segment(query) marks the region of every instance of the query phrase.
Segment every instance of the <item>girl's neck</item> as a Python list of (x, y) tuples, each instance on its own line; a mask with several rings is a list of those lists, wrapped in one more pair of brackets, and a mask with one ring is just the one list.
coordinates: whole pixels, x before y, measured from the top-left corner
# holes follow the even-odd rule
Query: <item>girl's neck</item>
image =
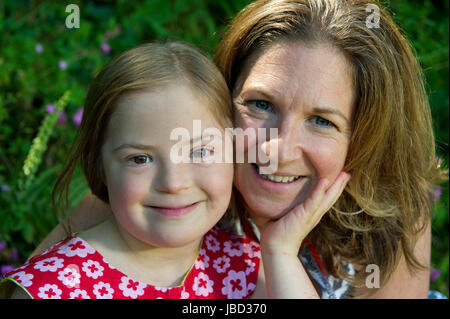
[(134, 237), (124, 229), (116, 221), (113, 217), (80, 236), (85, 239), (113, 266), (128, 276), (145, 283), (161, 287), (169, 287), (178, 286), (182, 284), (183, 279), (194, 263), (198, 255), (201, 242), (201, 238), (197, 241), (188, 244), (181, 247), (172, 248), (168, 248), (152, 246), (141, 241)]

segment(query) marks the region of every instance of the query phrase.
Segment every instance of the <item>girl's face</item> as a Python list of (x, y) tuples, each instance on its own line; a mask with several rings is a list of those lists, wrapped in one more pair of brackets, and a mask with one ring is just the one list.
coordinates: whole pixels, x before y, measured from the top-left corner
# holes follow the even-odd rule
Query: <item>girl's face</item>
[[(120, 97), (117, 102), (117, 108), (111, 117), (101, 154), (104, 171), (104, 181), (107, 186), (111, 208), (119, 225), (131, 235), (149, 245), (161, 247), (179, 247), (197, 240), (217, 223), (227, 209), (231, 194), (233, 173), (232, 163), (176, 163), (171, 158), (171, 148), (182, 139), (169, 140), (172, 129), (179, 128), (187, 130), (194, 141), (200, 136), (194, 136), (193, 120), (201, 120), (202, 128), (219, 128), (224, 131), (210, 113), (207, 102), (194, 92), (187, 84), (175, 83), (153, 91), (143, 91), (126, 94)], [(214, 143), (219, 139), (211, 139), (193, 149), (191, 143), (187, 140), (188, 158), (205, 159), (213, 154)]]
[[(345, 57), (337, 50), (325, 45), (306, 46), (298, 42), (285, 42), (269, 48), (261, 54), (252, 57), (247, 62), (236, 83), (233, 94), (235, 110), (235, 126), (243, 129), (254, 128), (278, 128), (277, 138), (254, 142), (259, 149), (268, 150), (270, 145), (278, 145), (278, 168), (273, 175), (261, 176), (258, 172), (258, 164), (244, 163), (235, 165), (235, 185), (243, 197), (247, 209), (253, 220), (259, 225), (270, 219), (276, 219), (306, 199), (315, 184), (320, 177), (333, 182), (344, 166), (349, 145), (354, 98), (351, 69)], [(236, 152), (246, 152), (251, 142), (243, 145), (243, 150), (236, 149)], [(283, 182), (279, 177), (291, 177)]]

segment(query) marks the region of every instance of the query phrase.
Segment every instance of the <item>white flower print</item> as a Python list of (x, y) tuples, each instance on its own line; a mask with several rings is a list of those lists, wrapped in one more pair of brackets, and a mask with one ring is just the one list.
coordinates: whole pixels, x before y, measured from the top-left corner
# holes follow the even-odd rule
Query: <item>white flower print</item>
[(254, 283), (249, 283), (247, 286), (247, 294), (250, 295), (255, 290), (256, 286)]
[(59, 280), (66, 286), (70, 288), (75, 288), (73, 287), (79, 288), (80, 280), (81, 277), (79, 269), (77, 265), (69, 265), (62, 270), (58, 272), (58, 280)]
[(207, 248), (208, 249), (214, 252), (218, 251), (220, 248), (220, 244), (218, 240), (213, 236), (212, 235), (208, 235), (205, 237), (205, 241)]
[(206, 274), (202, 272), (198, 272), (200, 273), (194, 278), (194, 283), (192, 288), (197, 296), (202, 296), (207, 297), (212, 291), (213, 293), (213, 289), (212, 287), (214, 284), (213, 280), (210, 280), (207, 274)]
[(119, 285), (119, 289), (123, 291), (122, 292), (125, 297), (129, 297), (135, 299), (139, 296), (142, 296), (144, 293), (144, 289), (146, 286), (145, 284), (141, 283), (130, 278), (126, 276), (121, 277), (121, 282)]
[(166, 287), (154, 287), (155, 290), (160, 291), (164, 293), (169, 289)]
[(39, 293), (37, 294), (38, 296), (39, 297), (43, 299), (61, 299), (62, 290), (58, 288), (58, 286), (54, 284), (45, 284), (44, 286), (39, 288)]
[(237, 256), (238, 257), (242, 256), (243, 251), (242, 246), (243, 246), (241, 242), (237, 242), (227, 241), (224, 244), (224, 252), (229, 253), (227, 254), (231, 257)]
[(195, 269), (200, 269), (204, 270), (209, 267), (209, 262), (210, 258), (209, 257), (206, 253), (205, 249), (201, 249), (198, 257), (194, 265)]
[(90, 299), (90, 297), (85, 290), (83, 290), (77, 289), (70, 293), (70, 299)]
[(112, 299), (113, 297), (114, 289), (112, 288), (111, 287), (109, 283), (105, 283), (101, 281), (99, 282), (93, 286), (93, 292), (97, 299)]
[(234, 270), (230, 270), (227, 277), (224, 278), (223, 281), (222, 293), (228, 297), (228, 299), (241, 299), (247, 295), (246, 278), (244, 271), (235, 272)]
[(189, 299), (189, 293), (187, 292), (183, 289), (181, 295), (180, 299)]
[(32, 285), (32, 280), (34, 277), (34, 275), (32, 274), (28, 274), (23, 271), (19, 271), (21, 272), (16, 273), (10, 277), (14, 278), (19, 284), (20, 284), (25, 287), (28, 287)]
[(84, 241), (80, 238), (72, 238), (64, 245), (60, 247), (57, 253), (62, 254), (68, 257), (78, 256), (82, 258), (85, 258), (88, 254), (92, 254), (96, 251)]
[(39, 270), (42, 272), (46, 272), (48, 271), (52, 272), (56, 272), (59, 268), (63, 268), (64, 266), (64, 260), (60, 258), (56, 257), (50, 257), (35, 263), (34, 268)]
[(213, 266), (216, 270), (219, 273), (223, 273), (227, 270), (226, 269), (230, 267), (230, 258), (229, 258), (225, 255), (223, 256), (218, 258), (214, 260), (213, 265)]
[(245, 262), (247, 265), (245, 272), (247, 276), (254, 271), (255, 271), (255, 267), (256, 265), (253, 261), (249, 259), (245, 259)]
[(82, 270), (87, 274), (85, 275), (91, 278), (96, 279), (99, 277), (103, 276), (103, 273), (104, 267), (100, 265), (100, 263), (96, 261), (91, 260), (87, 260), (87, 261), (82, 263)]
[(249, 242), (251, 243), (244, 243), (243, 245), (243, 249), (244, 253), (248, 255), (251, 258), (256, 258), (254, 257), (261, 258), (261, 254), (260, 252), (259, 245), (258, 244), (254, 242)]

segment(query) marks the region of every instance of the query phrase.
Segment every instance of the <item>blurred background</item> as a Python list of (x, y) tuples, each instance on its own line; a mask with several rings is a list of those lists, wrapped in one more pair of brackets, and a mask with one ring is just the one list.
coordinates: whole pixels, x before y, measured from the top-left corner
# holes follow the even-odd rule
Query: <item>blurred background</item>
[[(2, 274), (23, 263), (36, 246), (59, 221), (51, 206), (51, 190), (81, 120), (84, 98), (91, 80), (114, 55), (144, 42), (156, 40), (183, 40), (194, 44), (212, 57), (225, 26), (236, 13), (251, 1), (247, 0), (224, 0), (70, 1), (0, 0), (0, 269)], [(434, 122), (438, 156), (437, 161), (443, 167), (448, 167), (449, 83), (449, 1), (392, 0), (386, 2), (394, 17), (416, 50), (425, 75)], [(449, 213), (448, 196), (448, 182), (435, 189), (432, 250), (431, 288), (449, 295), (449, 240), (448, 233)], [(73, 208), (89, 190), (79, 169), (73, 178), (69, 199)], [(74, 11), (66, 12), (66, 6), (72, 3), (77, 4), (80, 10), (80, 28), (66, 28), (66, 18)]]

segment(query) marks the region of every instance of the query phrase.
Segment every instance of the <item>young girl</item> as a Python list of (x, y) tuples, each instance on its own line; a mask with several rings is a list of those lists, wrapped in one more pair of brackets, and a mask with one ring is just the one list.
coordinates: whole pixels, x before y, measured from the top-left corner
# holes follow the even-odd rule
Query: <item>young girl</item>
[[(6, 275), (3, 284), (17, 283), (13, 297), (56, 298), (247, 298), (254, 292), (260, 263), (259, 245), (245, 236), (238, 236), (214, 226), (227, 211), (232, 189), (233, 164), (207, 161), (227, 142), (224, 127), (231, 127), (231, 103), (227, 87), (220, 73), (208, 59), (192, 47), (179, 43), (164, 44), (146, 44), (123, 53), (106, 66), (95, 79), (87, 95), (83, 119), (73, 152), (55, 187), (53, 201), (66, 195), (66, 206), (69, 181), (76, 165), (80, 162), (92, 192), (111, 207), (113, 216), (95, 227), (66, 238), (43, 253), (32, 258), (24, 265)], [(200, 120), (203, 128), (218, 128), (222, 135), (204, 143), (202, 135), (194, 136), (193, 120)], [(177, 127), (189, 132), (191, 140), (174, 140), (171, 134)], [(174, 154), (180, 155), (174, 145), (190, 151), (182, 153), (181, 163), (173, 160)]]

